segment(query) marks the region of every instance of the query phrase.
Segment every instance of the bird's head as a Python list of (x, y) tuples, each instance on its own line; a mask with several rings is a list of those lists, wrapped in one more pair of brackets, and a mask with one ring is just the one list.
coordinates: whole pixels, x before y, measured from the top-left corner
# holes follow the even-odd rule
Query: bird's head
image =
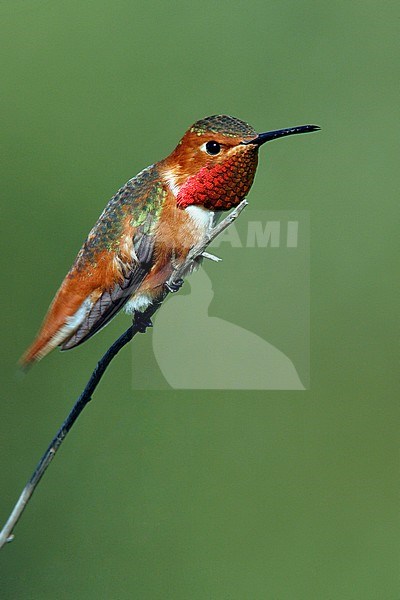
[(214, 211), (227, 210), (239, 204), (249, 191), (254, 179), (257, 166), (259, 147), (267, 141), (288, 135), (318, 130), (318, 126), (308, 125), (258, 134), (250, 125), (236, 118), (225, 115), (214, 115), (198, 121), (189, 128), (173, 152), (162, 163), (163, 174), (177, 199), (177, 203), (180, 208), (196, 205)]

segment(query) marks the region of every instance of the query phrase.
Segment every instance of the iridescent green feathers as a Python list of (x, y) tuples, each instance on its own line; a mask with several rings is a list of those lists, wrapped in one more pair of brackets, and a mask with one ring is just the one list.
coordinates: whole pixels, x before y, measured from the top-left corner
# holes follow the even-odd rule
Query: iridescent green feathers
[(111, 278), (110, 285), (103, 285), (99, 296), (95, 286), (87, 300), (87, 310), (75, 331), (67, 340), (59, 345), (63, 351), (72, 348), (88, 339), (107, 324), (118, 311), (126, 304), (145, 278), (151, 266), (155, 240), (154, 232), (166, 195), (166, 191), (161, 182), (156, 167), (152, 166), (144, 170), (122, 187), (109, 202), (85, 242), (70, 272), (70, 277), (74, 278), (78, 272), (88, 281), (96, 279), (91, 275), (95, 269), (98, 273), (102, 268), (108, 275), (115, 270), (118, 274)]
[(198, 121), (191, 127), (190, 131), (199, 135), (202, 135), (209, 132), (222, 134), (228, 137), (242, 137), (244, 138), (256, 136), (256, 132), (252, 126), (245, 122), (233, 117), (226, 115), (214, 115), (205, 118)]
[(142, 229), (141, 234), (150, 234), (159, 216), (165, 199), (166, 193), (161, 182), (157, 168), (153, 165), (143, 170), (134, 178), (130, 180), (122, 187), (118, 191), (109, 202), (88, 236), (77, 257), (74, 267), (79, 270), (86, 267), (88, 263), (95, 263), (98, 253), (105, 250), (118, 254), (124, 238), (124, 231), (129, 227), (136, 229)]

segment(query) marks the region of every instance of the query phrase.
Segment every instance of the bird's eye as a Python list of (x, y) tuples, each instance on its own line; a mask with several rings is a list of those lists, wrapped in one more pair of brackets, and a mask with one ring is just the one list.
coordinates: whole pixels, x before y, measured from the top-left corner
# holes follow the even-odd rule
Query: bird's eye
[(206, 150), (206, 152), (210, 155), (216, 155), (220, 152), (221, 148), (219, 143), (215, 141), (208, 141), (205, 146)]

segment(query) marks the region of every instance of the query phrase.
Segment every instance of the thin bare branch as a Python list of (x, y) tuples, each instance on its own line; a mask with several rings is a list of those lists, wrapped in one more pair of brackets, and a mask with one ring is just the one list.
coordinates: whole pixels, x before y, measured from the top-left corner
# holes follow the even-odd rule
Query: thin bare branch
[(122, 348), (139, 332), (144, 332), (151, 322), (151, 317), (158, 309), (169, 292), (191, 269), (196, 262), (203, 256), (210, 259), (213, 255), (204, 252), (210, 243), (224, 230), (231, 225), (248, 204), (245, 199), (225, 217), (220, 223), (210, 230), (201, 243), (191, 249), (185, 261), (180, 267), (175, 269), (165, 287), (161, 301), (153, 304), (144, 312), (140, 314), (139, 320), (136, 313), (135, 321), (112, 345), (98, 362), (85, 388), (39, 462), (33, 474), (24, 488), (8, 519), (0, 533), (0, 549), (7, 543), (14, 539), (13, 531), (42, 477), (71, 428), (85, 407), (90, 401), (94, 392), (111, 361)]

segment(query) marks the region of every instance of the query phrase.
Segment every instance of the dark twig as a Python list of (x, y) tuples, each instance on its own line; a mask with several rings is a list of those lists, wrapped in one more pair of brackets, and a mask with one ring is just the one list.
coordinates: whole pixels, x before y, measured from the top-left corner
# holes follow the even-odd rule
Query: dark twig
[[(145, 330), (149, 323), (153, 314), (158, 310), (168, 293), (168, 286), (170, 290), (191, 268), (194, 262), (199, 259), (212, 240), (231, 224), (239, 215), (248, 203), (244, 200), (207, 234), (200, 244), (192, 248), (182, 266), (175, 269), (168, 281), (161, 300), (157, 303), (152, 304), (146, 311), (140, 314), (140, 318), (136, 315), (135, 321), (109, 348), (97, 364), (85, 388), (39, 462), (33, 474), (24, 488), (8, 519), (0, 533), (0, 549), (14, 538), (13, 531), (42, 477), (71, 428), (85, 407), (90, 401), (94, 392), (111, 361), (124, 346), (131, 341), (136, 334)], [(205, 252), (204, 257), (214, 260), (216, 259)]]

